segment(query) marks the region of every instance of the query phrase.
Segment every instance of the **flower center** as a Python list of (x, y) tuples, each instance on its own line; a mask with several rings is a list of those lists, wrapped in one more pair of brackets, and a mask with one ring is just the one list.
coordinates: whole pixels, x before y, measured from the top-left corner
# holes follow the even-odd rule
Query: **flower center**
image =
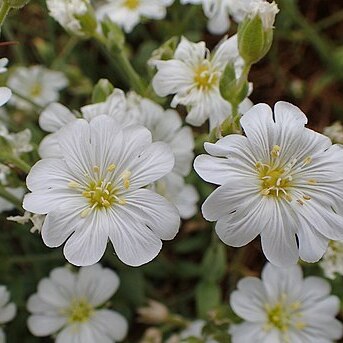
[(136, 9), (139, 5), (139, 0), (124, 0), (124, 7), (128, 8), (128, 9), (132, 10)]
[(30, 95), (33, 97), (37, 97), (41, 95), (43, 88), (42, 90), (42, 85), (39, 83), (35, 83), (31, 88)]
[(264, 331), (269, 331), (275, 328), (285, 334), (291, 326), (292, 327), (298, 330), (304, 329), (307, 325), (301, 319), (303, 315), (300, 311), (301, 305), (299, 302), (287, 303), (287, 295), (283, 294), (280, 298), (279, 302), (272, 306), (266, 303), (265, 307), (267, 318), (266, 322), (263, 327)]
[(116, 168), (116, 164), (111, 164), (105, 171), (101, 173), (100, 166), (93, 166), (93, 177), (86, 173), (85, 176), (87, 181), (85, 185), (82, 185), (74, 181), (69, 182), (68, 186), (81, 192), (82, 196), (87, 199), (89, 206), (81, 212), (81, 217), (86, 217), (93, 210), (102, 210), (110, 208), (115, 204), (123, 205), (126, 203), (125, 199), (120, 195), (130, 188), (130, 182), (131, 172), (127, 170), (120, 174), (116, 179), (113, 174)]
[(93, 312), (93, 307), (87, 300), (81, 299), (79, 300), (74, 300), (69, 308), (65, 311), (65, 316), (66, 314), (68, 318), (68, 322), (72, 324), (79, 323), (83, 323), (88, 321), (91, 316)]
[(219, 77), (218, 72), (209, 69), (212, 67), (208, 61), (205, 61), (199, 65), (194, 71), (194, 81), (198, 89), (210, 90), (208, 89), (210, 89), (217, 84), (219, 80)]
[[(261, 182), (261, 194), (265, 196), (273, 197), (277, 199), (284, 199), (288, 201), (292, 201), (292, 197), (290, 193), (291, 189), (295, 186), (292, 175), (312, 161), (311, 157), (307, 157), (297, 168), (294, 168), (298, 161), (294, 159), (285, 166), (280, 159), (280, 153), (281, 149), (279, 145), (274, 145), (270, 153), (271, 158), (268, 163), (257, 162), (255, 166), (257, 171), (258, 177)], [(296, 200), (300, 205), (304, 205), (304, 200), (310, 200), (311, 198), (307, 194), (302, 194), (302, 197)], [(315, 179), (310, 179), (306, 181), (312, 185), (316, 183)]]

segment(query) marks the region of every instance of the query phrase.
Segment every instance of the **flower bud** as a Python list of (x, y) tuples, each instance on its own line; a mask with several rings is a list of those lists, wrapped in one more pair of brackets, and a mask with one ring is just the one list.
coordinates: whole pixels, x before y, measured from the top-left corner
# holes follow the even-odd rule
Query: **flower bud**
[(147, 324), (158, 324), (166, 322), (169, 316), (169, 312), (167, 307), (163, 304), (153, 300), (149, 300), (148, 305), (147, 307), (142, 307), (137, 310), (137, 311), (139, 315), (139, 321), (140, 321)]
[(238, 34), (238, 45), (240, 54), (248, 65), (254, 64), (264, 57), (269, 50), (272, 43), (273, 35), (273, 26), (275, 19), (275, 17), (279, 10), (275, 3), (270, 3), (266, 2), (254, 3), (251, 8), (250, 13), (244, 21), (239, 25)]
[(179, 37), (173, 36), (159, 47), (159, 48), (154, 50), (151, 55), (150, 59), (147, 62), (149, 66), (154, 66), (154, 62), (158, 60), (168, 60), (173, 58), (175, 51), (179, 41)]
[(105, 79), (100, 79), (94, 87), (92, 95), (92, 102), (93, 104), (102, 102), (106, 101), (107, 97), (113, 92), (114, 88), (114, 87), (109, 80)]

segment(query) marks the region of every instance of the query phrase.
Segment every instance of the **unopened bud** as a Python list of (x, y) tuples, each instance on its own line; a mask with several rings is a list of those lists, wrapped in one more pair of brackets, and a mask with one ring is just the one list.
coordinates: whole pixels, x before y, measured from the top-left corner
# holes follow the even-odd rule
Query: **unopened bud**
[(149, 300), (148, 305), (149, 306), (139, 308), (137, 311), (139, 315), (139, 321), (148, 324), (158, 324), (166, 322), (168, 320), (169, 314), (168, 308), (163, 304), (153, 300)]

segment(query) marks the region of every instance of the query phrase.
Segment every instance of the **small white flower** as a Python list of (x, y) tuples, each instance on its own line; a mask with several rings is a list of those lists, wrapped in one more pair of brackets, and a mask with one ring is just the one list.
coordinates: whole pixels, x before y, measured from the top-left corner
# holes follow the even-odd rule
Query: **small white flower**
[(328, 247), (328, 248), (320, 262), (320, 265), (324, 273), (324, 275), (328, 278), (333, 279), (335, 278), (337, 274), (342, 275), (343, 275), (343, 241), (330, 241)]
[(163, 19), (167, 14), (166, 7), (170, 5), (173, 1), (169, 0), (106, 0), (106, 2), (98, 7), (96, 10), (97, 19), (101, 20), (105, 17), (109, 17), (114, 22), (124, 29), (124, 31), (128, 33), (132, 31), (135, 26), (141, 21), (142, 17), (150, 19)]
[(33, 149), (32, 145), (30, 143), (32, 135), (31, 131), (28, 129), (24, 129), (24, 130), (17, 133), (9, 133), (7, 128), (3, 125), (0, 122), (0, 137), (3, 137), (11, 147), (12, 149), (12, 154), (17, 157), (24, 153), (32, 151)]
[(216, 231), (222, 241), (229, 245), (237, 247), (243, 246), (261, 234), (262, 249), (269, 261), (282, 267), (296, 263), (299, 257), (308, 262), (318, 261), (325, 253), (329, 240), (343, 240), (343, 230), (342, 204), (343, 192), (343, 149), (337, 145), (333, 145), (328, 138), (305, 127), (307, 119), (300, 109), (286, 102), (279, 102), (275, 105), (274, 116), (270, 107), (265, 104), (257, 104), (245, 114), (240, 121), (246, 136), (230, 135), (221, 139), (215, 144), (205, 143), (205, 149), (210, 155), (202, 155), (197, 157), (194, 164), (195, 170), (205, 181), (220, 185), (207, 199), (202, 206), (202, 213), (207, 220), (216, 222)]
[(68, 81), (63, 73), (49, 70), (42, 66), (32, 66), (30, 67), (20, 67), (16, 68), (9, 78), (7, 85), (15, 92), (23, 97), (13, 95), (11, 98), (11, 102), (20, 109), (27, 110), (31, 110), (33, 105), (23, 99), (25, 97), (38, 105), (43, 107), (50, 103), (58, 100), (59, 96), (59, 91), (67, 86)]
[(176, 94), (170, 106), (174, 107), (179, 104), (187, 106), (191, 109), (186, 118), (187, 122), (195, 126), (201, 126), (209, 117), (210, 127), (211, 130), (224, 121), (231, 113), (231, 108), (230, 103), (223, 99), (220, 93), (219, 86), (219, 82), (227, 63), (236, 63), (241, 61), (238, 51), (237, 42), (237, 36), (234, 36), (229, 39), (225, 39), (220, 43), (212, 54), (206, 49), (205, 42), (193, 43), (182, 37), (181, 41), (176, 50), (173, 59), (165, 61), (153, 61), (158, 70), (153, 79), (153, 86), (156, 93), (160, 96), (166, 96), (170, 94)]
[(177, 209), (160, 195), (143, 188), (167, 174), (173, 168), (174, 158), (170, 149), (165, 143), (159, 142), (152, 143), (150, 132), (143, 127), (135, 125), (122, 128), (111, 116), (101, 115), (88, 122), (83, 119), (75, 120), (58, 132), (58, 140), (64, 159), (50, 158), (41, 160), (32, 168), (27, 178), (27, 188), (33, 192), (25, 196), (23, 207), (30, 212), (47, 215), (41, 232), (44, 243), (51, 247), (58, 247), (65, 241), (64, 253), (68, 261), (77, 265), (88, 265), (96, 263), (103, 256), (109, 238), (114, 246), (117, 255), (124, 263), (135, 266), (149, 262), (157, 255), (162, 246), (161, 239), (170, 240), (176, 235), (179, 225), (179, 217)]
[(0, 341), (1, 343), (5, 343), (6, 342), (5, 335), (1, 327), (1, 325), (6, 323), (10, 321), (15, 317), (16, 313), (16, 305), (12, 303), (9, 302), (10, 298), (10, 294), (5, 286), (1, 285), (0, 286)]
[(127, 334), (128, 328), (127, 320), (122, 315), (115, 311), (101, 308), (112, 297), (119, 287), (119, 279), (116, 273), (109, 269), (103, 268), (99, 263), (93, 266), (80, 268), (79, 273), (74, 273), (65, 267), (56, 268), (51, 271), (49, 278), (42, 279), (38, 285), (38, 291), (29, 298), (27, 307), (31, 314), (28, 320), (28, 328), (34, 336), (42, 337), (57, 334), (55, 343), (77, 342), (84, 343), (88, 342), (111, 343), (123, 340)]
[(289, 268), (279, 268), (267, 263), (262, 272), (262, 280), (255, 277), (246, 277), (239, 281), (237, 290), (232, 293), (230, 302), (234, 311), (245, 320), (242, 324), (231, 326), (232, 343), (245, 343), (249, 342), (264, 343), (268, 342), (275, 343), (301, 343), (319, 343), (323, 342), (332, 343), (343, 336), (343, 325), (334, 317), (339, 311), (340, 300), (335, 296), (330, 295), (330, 286), (324, 279), (317, 277), (308, 277), (304, 279), (300, 266), (293, 266)]
[(68, 31), (70, 31), (76, 34), (82, 34), (81, 30), (81, 26), (79, 20), (76, 16), (84, 15), (88, 10), (88, 6), (91, 2), (88, 0), (47, 0), (47, 6), (49, 11), (49, 15), (55, 19), (58, 23)]

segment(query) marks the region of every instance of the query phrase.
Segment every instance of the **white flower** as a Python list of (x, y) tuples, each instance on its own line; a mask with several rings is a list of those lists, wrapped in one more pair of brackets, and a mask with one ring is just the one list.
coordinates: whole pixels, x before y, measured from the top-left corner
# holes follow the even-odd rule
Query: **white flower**
[(336, 276), (336, 274), (343, 275), (343, 241), (330, 241), (328, 247), (328, 248), (324, 255), (322, 260), (320, 261), (320, 265), (324, 273), (324, 274), (327, 278), (334, 279)]
[(18, 157), (19, 156), (23, 153), (29, 152), (33, 150), (33, 148), (31, 144), (30, 143), (32, 135), (30, 129), (24, 129), (24, 130), (17, 133), (9, 133), (7, 128), (3, 125), (0, 122), (0, 137), (3, 137), (11, 147), (13, 155)]
[(105, 17), (109, 17), (114, 22), (124, 29), (124, 31), (128, 33), (132, 31), (135, 26), (141, 21), (142, 17), (153, 19), (163, 19), (167, 14), (166, 7), (170, 5), (173, 1), (169, 0), (106, 0), (105, 3), (100, 5), (96, 10), (97, 19), (101, 20)]
[[(63, 156), (58, 143), (57, 132), (66, 125), (78, 118), (78, 114), (71, 111), (63, 105), (58, 103), (51, 103), (44, 109), (39, 118), (39, 124), (42, 129), (53, 134), (51, 134), (46, 136), (41, 142), (39, 148), (39, 153), (42, 158), (59, 157)], [(111, 95), (104, 102), (90, 105), (83, 106), (81, 109), (82, 117), (89, 121), (97, 116), (104, 114), (114, 118), (125, 126), (131, 124), (131, 120), (126, 116), (126, 102), (125, 95), (120, 89), (115, 89)]]
[(24, 99), (25, 97), (38, 105), (43, 107), (50, 103), (58, 100), (59, 96), (59, 91), (67, 86), (68, 81), (63, 73), (49, 70), (42, 66), (33, 66), (29, 67), (17, 67), (8, 80), (7, 85), (20, 96), (13, 95), (10, 101), (20, 109), (27, 110), (32, 110), (32, 104)]
[(88, 5), (90, 4), (89, 0), (47, 0), (47, 6), (49, 11), (49, 15), (53, 17), (58, 23), (68, 31), (78, 34), (82, 34), (81, 30), (81, 26), (79, 20), (76, 16), (78, 16), (86, 14), (88, 10)]
[(187, 106), (191, 109), (186, 118), (187, 122), (195, 126), (200, 126), (209, 118), (211, 130), (224, 121), (231, 113), (231, 108), (230, 103), (223, 99), (219, 90), (219, 82), (227, 63), (235, 63), (240, 60), (237, 45), (237, 35), (227, 39), (223, 40), (212, 54), (206, 49), (205, 42), (193, 43), (182, 37), (181, 41), (176, 50), (173, 59), (165, 61), (154, 61), (158, 71), (153, 80), (153, 86), (156, 93), (160, 96), (166, 96), (170, 94), (176, 94), (170, 106), (174, 107), (179, 104)]
[(39, 161), (31, 170), (27, 178), (27, 187), (33, 192), (25, 196), (23, 207), (30, 212), (47, 215), (41, 232), (44, 243), (51, 247), (58, 247), (65, 241), (64, 253), (68, 261), (77, 265), (88, 265), (96, 263), (103, 256), (109, 238), (114, 246), (117, 255), (124, 263), (135, 266), (148, 262), (156, 256), (162, 247), (161, 239), (170, 240), (176, 235), (179, 225), (179, 218), (177, 209), (162, 197), (149, 190), (142, 188), (167, 174), (173, 168), (174, 158), (170, 149), (165, 143), (159, 142), (152, 143), (150, 131), (140, 126), (129, 126), (122, 128), (114, 119), (102, 114), (89, 122), (83, 119), (75, 120), (58, 132), (58, 140), (64, 159), (50, 158)]
[(268, 342), (273, 343), (320, 343), (324, 342), (331, 343), (343, 336), (342, 324), (334, 318), (339, 311), (340, 302), (336, 296), (330, 295), (330, 286), (324, 279), (317, 277), (308, 277), (304, 279), (300, 266), (293, 266), (289, 268), (279, 268), (267, 263), (262, 272), (262, 280), (255, 277), (246, 277), (239, 281), (237, 290), (232, 293), (230, 302), (234, 311), (245, 320), (242, 324), (231, 326), (232, 343), (244, 343), (249, 342), (264, 343)]
[(217, 221), (216, 231), (222, 241), (231, 246), (239, 247), (247, 244), (260, 234), (263, 252), (271, 263), (281, 266), (295, 264), (299, 257), (308, 262), (318, 261), (325, 253), (329, 240), (343, 240), (343, 217), (337, 213), (342, 213), (343, 183), (343, 149), (337, 145), (333, 145), (327, 137), (304, 127), (308, 119), (297, 107), (285, 102), (278, 102), (275, 106), (274, 117), (270, 107), (265, 104), (258, 104), (248, 111), (241, 119), (241, 124), (247, 137), (239, 135), (230, 135), (221, 139), (215, 144), (205, 143), (205, 149), (212, 156), (202, 155), (197, 157), (194, 164), (195, 170), (205, 181), (220, 185), (207, 199), (201, 208), (205, 218), (210, 221)]
[(80, 268), (77, 274), (64, 267), (56, 268), (51, 271), (49, 278), (42, 279), (38, 285), (38, 291), (29, 298), (27, 307), (31, 314), (28, 320), (28, 327), (32, 334), (39, 337), (52, 335), (57, 333), (55, 343), (90, 342), (111, 343), (123, 340), (127, 334), (128, 326), (127, 320), (120, 313), (110, 310), (101, 308), (113, 295), (119, 287), (119, 278), (111, 269), (103, 268), (99, 263), (93, 266)]
[[(5, 165), (0, 163), (0, 184), (4, 185), (7, 184), (7, 177), (10, 173), (10, 169), (9, 167)], [(1, 125), (0, 128), (1, 130)]]
[(325, 135), (329, 137), (333, 142), (343, 144), (343, 126), (341, 122), (340, 121), (336, 121), (331, 125), (327, 127), (324, 128), (323, 133)]
[(0, 106), (1, 106), (8, 102), (11, 97), (12, 93), (10, 89), (6, 87), (0, 87)]
[(6, 342), (5, 335), (1, 327), (1, 325), (6, 323), (10, 321), (15, 317), (16, 313), (16, 305), (12, 303), (9, 302), (10, 296), (10, 295), (6, 287), (2, 285), (0, 285), (0, 341), (1, 343), (5, 343)]

